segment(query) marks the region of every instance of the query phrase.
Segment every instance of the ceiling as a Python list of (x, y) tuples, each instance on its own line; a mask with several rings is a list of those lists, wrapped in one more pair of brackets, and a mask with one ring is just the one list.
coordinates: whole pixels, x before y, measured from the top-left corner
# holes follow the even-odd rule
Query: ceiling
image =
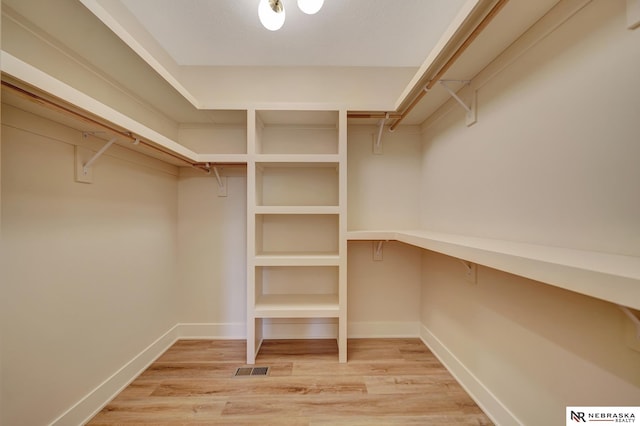
[[(424, 78), (478, 10), (487, 10), (498, 0), (327, 0), (318, 14), (309, 16), (298, 11), (295, 0), (283, 0), (288, 15), (282, 30), (272, 32), (262, 28), (257, 15), (258, 0), (3, 0), (3, 51), (7, 45), (15, 54), (21, 49), (4, 34), (12, 26), (5, 24), (5, 15), (32, 31), (37, 32), (124, 91), (176, 123), (205, 123), (241, 120), (240, 116), (229, 111), (253, 108), (287, 108), (346, 109), (350, 111), (396, 111), (406, 105), (409, 96), (421, 87)], [(498, 15), (443, 78), (470, 80), (551, 8), (559, 0), (510, 0)], [(405, 119), (404, 124), (420, 124), (451, 97), (436, 86)], [(86, 90), (91, 95), (92, 86), (87, 83)]]
[(284, 26), (278, 31), (268, 31), (259, 23), (256, 0), (120, 0), (122, 4), (179, 66), (233, 66), (402, 67), (419, 67), (467, 0), (413, 0), (391, 1), (359, 0), (326, 0), (322, 9), (316, 15), (307, 15), (298, 9), (295, 0), (282, 0), (285, 7), (286, 19)]

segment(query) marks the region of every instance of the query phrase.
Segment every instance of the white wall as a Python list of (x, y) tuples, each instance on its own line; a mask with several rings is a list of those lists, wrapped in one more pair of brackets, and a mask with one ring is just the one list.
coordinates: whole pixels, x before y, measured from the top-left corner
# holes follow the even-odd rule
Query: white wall
[[(179, 125), (178, 138), (180, 144), (200, 154), (247, 154), (247, 127), (246, 123), (241, 124), (201, 124), (188, 123)], [(216, 112), (224, 118), (232, 115), (233, 113), (218, 112)], [(237, 111), (244, 115), (246, 122), (246, 111)], [(237, 118), (235, 113), (233, 117), (228, 117), (235, 121)]]
[(382, 249), (382, 261), (373, 261), (374, 242), (366, 241), (353, 241), (348, 243), (348, 334), (349, 338), (360, 337), (414, 337), (419, 333), (420, 309), (421, 249), (396, 242), (384, 242)]
[[(456, 108), (425, 126), (422, 186), (422, 226), (430, 230), (640, 256), (640, 198), (638, 194), (640, 146), (640, 86), (634, 82), (640, 74), (640, 32), (626, 30), (623, 0), (593, 2), (480, 88), (478, 94), (478, 123), (467, 129), (460, 109)], [(426, 252), (423, 259), (422, 318), (423, 332), (438, 340), (445, 352), (455, 356), (452, 366), (477, 378), (523, 425), (564, 424), (565, 405), (640, 405), (640, 353), (625, 344), (627, 321), (617, 307), (608, 303), (480, 266), (477, 285), (470, 285), (462, 280), (459, 261), (445, 256)]]
[(419, 211), (420, 199), (416, 194), (420, 187), (421, 148), (420, 129), (416, 126), (404, 126), (393, 133), (384, 130), (382, 140), (382, 155), (375, 155), (372, 150), (374, 137), (377, 136), (378, 128), (374, 126), (351, 125), (348, 129), (348, 230), (413, 229), (418, 227), (420, 220)]
[(214, 174), (206, 175), (202, 171), (180, 168), (178, 225), (179, 233), (179, 319), (180, 323), (207, 324), (192, 329), (191, 334), (243, 338), (246, 334), (246, 210), (247, 195), (245, 168), (221, 168), (221, 174), (227, 177), (227, 197), (218, 197), (218, 184)]
[[(413, 229), (419, 225), (419, 199), (416, 195), (420, 184), (421, 140), (419, 127), (405, 126), (392, 133), (385, 130), (382, 141), (383, 153), (375, 156), (372, 150), (374, 137), (379, 129), (375, 126), (351, 125), (348, 129), (348, 230)], [(373, 261), (373, 242), (352, 242), (348, 243), (348, 337), (370, 337), (415, 336), (418, 332), (420, 308), (419, 302), (420, 288), (420, 249), (395, 242), (383, 243), (383, 261)]]
[[(615, 305), (599, 300), (485, 267), (479, 266), (475, 286), (463, 279), (463, 267), (457, 259), (426, 251), (423, 258), (422, 316), (423, 327), (436, 337), (459, 362), (450, 364), (454, 373), (462, 372), (462, 365), (503, 404), (522, 425), (564, 424), (565, 406), (637, 406), (640, 402), (640, 353), (625, 345), (628, 334), (624, 316)], [(513, 424), (503, 415), (501, 424)]]
[(464, 124), (462, 109), (456, 106), (452, 112), (425, 129), (422, 193), (422, 226), (441, 231), (638, 256), (640, 252), (640, 198), (637, 193), (640, 171), (636, 164), (640, 154), (639, 134), (640, 85), (634, 83), (640, 68), (640, 32), (626, 29), (624, 0), (596, 1), (591, 3), (576, 16), (480, 88), (478, 95), (478, 123), (468, 129)]
[(93, 167), (94, 184), (81, 184), (74, 181), (74, 144), (101, 146), (97, 141), (84, 141), (79, 132), (4, 105), (2, 109), (2, 288), (3, 292), (2, 327), (2, 424), (48, 424), (84, 397), (176, 324), (177, 168), (113, 146)]

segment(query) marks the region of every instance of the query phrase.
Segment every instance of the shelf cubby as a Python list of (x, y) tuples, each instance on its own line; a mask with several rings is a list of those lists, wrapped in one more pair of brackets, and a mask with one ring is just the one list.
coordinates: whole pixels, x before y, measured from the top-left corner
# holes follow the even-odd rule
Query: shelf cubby
[(338, 154), (339, 141), (338, 134), (338, 111), (257, 111), (256, 116), (256, 154)]
[(339, 178), (338, 163), (301, 163), (297, 162), (291, 163), (256, 163), (256, 206), (338, 206), (339, 198)]
[(255, 218), (256, 236), (256, 255), (285, 255), (289, 253), (293, 255), (339, 255), (339, 247), (338, 231), (339, 227), (339, 216), (334, 214), (257, 214)]
[(334, 317), (339, 311), (339, 275), (338, 266), (261, 266), (256, 268), (255, 281), (256, 316), (263, 318), (284, 318), (289, 317), (294, 313), (297, 318)]

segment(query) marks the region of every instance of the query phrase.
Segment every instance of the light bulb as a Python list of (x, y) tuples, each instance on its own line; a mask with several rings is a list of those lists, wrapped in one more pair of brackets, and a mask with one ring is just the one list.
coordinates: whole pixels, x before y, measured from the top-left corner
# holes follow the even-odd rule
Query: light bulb
[(301, 11), (307, 14), (314, 14), (318, 12), (323, 6), (324, 0), (298, 0), (298, 6)]
[(259, 18), (263, 26), (267, 29), (273, 31), (279, 30), (283, 26), (285, 19), (285, 11), (281, 0), (260, 0), (258, 11)]

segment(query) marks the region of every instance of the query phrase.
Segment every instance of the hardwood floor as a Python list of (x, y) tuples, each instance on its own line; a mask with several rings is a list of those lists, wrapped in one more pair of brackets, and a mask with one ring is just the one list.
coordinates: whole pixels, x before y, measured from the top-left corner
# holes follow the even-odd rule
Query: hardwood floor
[(245, 341), (186, 340), (177, 342), (89, 422), (89, 425), (142, 424), (261, 425), (491, 425), (491, 421), (480, 409), (419, 339), (349, 339), (348, 363), (337, 363), (337, 346), (335, 340), (264, 341), (255, 365), (271, 367), (268, 376), (234, 377), (236, 368), (245, 366)]

